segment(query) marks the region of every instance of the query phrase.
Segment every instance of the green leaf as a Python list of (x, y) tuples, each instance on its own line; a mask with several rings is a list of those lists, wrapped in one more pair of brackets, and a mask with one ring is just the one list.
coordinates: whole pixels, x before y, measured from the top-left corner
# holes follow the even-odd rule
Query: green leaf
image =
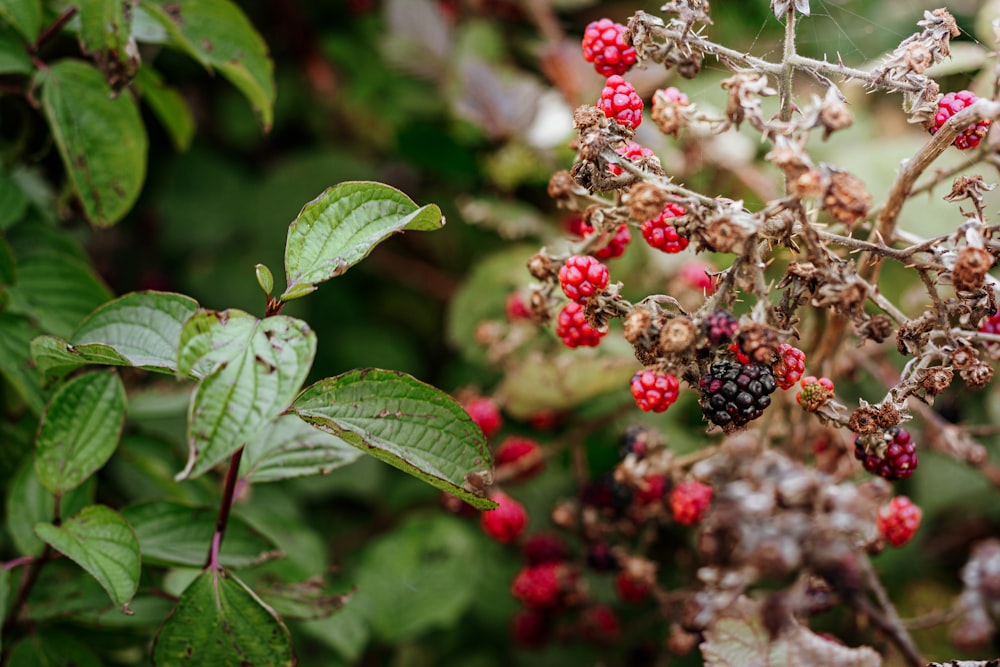
[(198, 305), (195, 300), (182, 294), (148, 291), (127, 294), (106, 304), (86, 318), (71, 337), (72, 344), (77, 347), (93, 344), (108, 346), (128, 361), (130, 365), (150, 370), (177, 372), (177, 352), (182, 330), (186, 321), (196, 312)]
[(248, 100), (260, 117), (266, 132), (272, 126), (275, 91), (272, 65), (266, 44), (237, 5), (227, 0), (150, 0), (142, 3), (143, 9), (168, 32), (172, 45), (183, 50), (206, 67), (218, 69)]
[(461, 406), (446, 394), (403, 373), (376, 369), (359, 369), (312, 384), (296, 399), (293, 408), (302, 419), (322, 430), (335, 435), (359, 449), (429, 483), (436, 487), (460, 497), (479, 509), (490, 509), (496, 505), (474, 493), (477, 485), (490, 471), (492, 460), (481, 432)]
[(32, 364), (30, 352), (30, 342), (39, 331), (24, 317), (0, 311), (0, 375), (14, 387), (33, 413), (40, 414), (44, 410), (45, 398), (41, 388), (39, 376)]
[[(26, 459), (11, 483), (7, 493), (6, 512), (6, 524), (15, 546), (20, 554), (36, 556), (42, 552), (44, 545), (34, 533), (34, 526), (40, 522), (53, 521), (55, 509), (55, 497), (40, 484), (34, 467), (33, 456)], [(70, 516), (94, 501), (96, 480), (91, 477), (87, 482), (65, 495), (60, 504), (62, 516)]]
[(114, 95), (101, 71), (80, 60), (62, 60), (36, 74), (35, 84), (42, 88), (41, 104), (74, 191), (80, 199), (88, 219), (97, 226), (110, 226), (122, 218), (133, 206), (141, 190), (145, 178), (148, 141), (136, 104), (129, 94)]
[(368, 255), (375, 246), (393, 234), (405, 230), (432, 231), (445, 225), (439, 207), (432, 205), (419, 207), (401, 191), (381, 183), (357, 181), (343, 183), (327, 189), (318, 197), (304, 206), (294, 222), (289, 226), (285, 254), (285, 263), (288, 287), (285, 294), (305, 285), (314, 285), (340, 275)]
[(242, 311), (232, 310), (221, 312), (201, 310), (189, 319), (182, 330), (178, 359), (178, 372), (203, 377), (191, 399), (187, 437), (190, 457), (179, 479), (200, 475), (250, 441), (268, 424), (289, 407), (309, 371), (316, 349), (316, 334), (302, 321), (281, 315), (260, 320)]
[(0, 74), (29, 74), (33, 68), (31, 61), (24, 47), (24, 43), (13, 32), (0, 30)]
[(75, 0), (79, 11), (80, 23), (80, 39), (86, 53), (106, 52), (119, 62), (127, 63), (130, 49), (136, 50), (134, 45), (130, 48), (129, 44), (131, 29), (131, 23), (125, 11), (126, 3), (116, 0)]
[(0, 5), (0, 18), (16, 29), (27, 42), (33, 44), (41, 29), (43, 13), (41, 0), (4, 0)]
[[(21, 187), (10, 175), (0, 172), (0, 229), (5, 229), (22, 219), (28, 208), (29, 203), (27, 195)], [(0, 73), (3, 73), (3, 65), (5, 58), (2, 39), (4, 33), (0, 32)], [(24, 55), (23, 46), (19, 45), (20, 52)]]
[(357, 604), (348, 604), (345, 608), (330, 617), (318, 620), (302, 622), (299, 626), (304, 632), (334, 650), (346, 664), (360, 664), (361, 658), (370, 638), (371, 631), (365, 619), (364, 612)]
[(46, 631), (39, 633), (33, 633), (15, 645), (10, 656), (9, 667), (102, 667), (101, 661), (87, 645), (66, 634)]
[(92, 364), (123, 366), (131, 366), (127, 359), (108, 346), (98, 344), (82, 345), (75, 348), (59, 337), (44, 335), (32, 339), (30, 345), (30, 353), (37, 369), (46, 382), (62, 377), (82, 366)]
[[(197, 508), (170, 501), (156, 501), (126, 507), (121, 513), (133, 528), (138, 538), (144, 562), (152, 564), (175, 566), (204, 566), (214, 532), (217, 518), (217, 510), (208, 508)], [(227, 567), (237, 568), (251, 566), (281, 556), (272, 543), (253, 529), (238, 517), (230, 516), (220, 553), (220, 562)]]
[(473, 602), (480, 573), (476, 543), (468, 526), (451, 517), (418, 518), (396, 529), (367, 548), (362, 555), (362, 562), (357, 573), (357, 592), (351, 603), (363, 607), (376, 634), (385, 641), (394, 643), (413, 638), (435, 627), (451, 627)]
[(8, 237), (14, 255), (17, 259), (17, 283), (8, 290), (10, 298), (9, 312), (28, 315), (47, 333), (68, 337), (81, 321), (95, 309), (112, 298), (112, 294), (96, 274), (82, 249), (65, 233), (42, 225), (22, 225), (10, 230)]
[(133, 84), (167, 132), (176, 150), (184, 152), (190, 148), (195, 132), (195, 123), (192, 111), (184, 97), (175, 89), (166, 85), (157, 72), (150, 67), (144, 66), (139, 69)]
[(62, 494), (78, 486), (106, 463), (117, 447), (124, 421), (126, 402), (124, 388), (116, 373), (107, 371), (85, 374), (73, 379), (61, 387), (49, 404), (43, 416), (37, 440), (36, 471), (42, 485), (54, 494)]
[(222, 570), (206, 569), (182, 594), (173, 612), (163, 624), (154, 642), (153, 663), (158, 667), (170, 667), (188, 665), (211, 665), (215, 667), (244, 667), (248, 665), (282, 667), (295, 665), (288, 630), (280, 620), (242, 581)]
[(35, 533), (49, 545), (75, 562), (97, 580), (106, 591), (114, 604), (128, 614), (128, 604), (137, 590), (140, 573), (139, 542), (134, 532), (127, 522), (116, 511), (101, 505), (93, 505), (85, 508), (59, 526), (47, 523), (40, 523), (35, 526)]
[(274, 283), (272, 271), (265, 265), (259, 263), (255, 265), (255, 273), (258, 283), (265, 295), (270, 296), (273, 290)]
[(14, 258), (10, 246), (4, 237), (0, 235), (0, 287), (14, 284), (16, 280), (16, 274)]
[(361, 455), (360, 451), (336, 436), (316, 429), (293, 415), (281, 415), (246, 445), (241, 461), (240, 476), (251, 482), (269, 482), (314, 475), (323, 475), (353, 462)]
[(255, 589), (262, 599), (282, 618), (292, 618), (300, 620), (315, 620), (329, 617), (343, 607), (349, 600), (351, 594), (336, 594), (329, 592), (327, 585), (322, 577), (313, 577), (304, 581), (291, 583), (278, 580), (277, 577), (264, 575), (255, 582)]

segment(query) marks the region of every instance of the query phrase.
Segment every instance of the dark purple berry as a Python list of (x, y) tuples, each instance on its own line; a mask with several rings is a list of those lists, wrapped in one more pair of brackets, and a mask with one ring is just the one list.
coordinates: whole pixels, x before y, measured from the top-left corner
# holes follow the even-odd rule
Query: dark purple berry
[(702, 377), (699, 384), (702, 410), (706, 418), (715, 424), (724, 428), (740, 427), (761, 416), (770, 403), (770, 394), (775, 391), (777, 384), (770, 368), (761, 364), (752, 363), (744, 365), (728, 361), (721, 361), (712, 364), (710, 371)]

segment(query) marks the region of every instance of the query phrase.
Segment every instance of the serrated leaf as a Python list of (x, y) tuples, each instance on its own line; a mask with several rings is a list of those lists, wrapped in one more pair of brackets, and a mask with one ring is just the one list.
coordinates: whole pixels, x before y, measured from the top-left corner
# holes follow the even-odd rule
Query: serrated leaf
[(140, 573), (139, 543), (134, 532), (127, 522), (116, 511), (101, 505), (93, 505), (85, 508), (59, 526), (46, 523), (35, 525), (35, 533), (48, 544), (78, 564), (101, 584), (115, 605), (128, 613), (128, 604), (137, 590)]
[(30, 345), (30, 353), (37, 369), (46, 382), (62, 377), (82, 366), (92, 364), (123, 366), (131, 366), (127, 359), (108, 346), (97, 344), (85, 345), (74, 347), (62, 339), (54, 336), (43, 335), (32, 339)]
[(178, 361), (179, 373), (200, 375), (207, 371), (191, 398), (187, 436), (190, 457), (180, 479), (200, 475), (247, 443), (290, 405), (309, 371), (316, 349), (316, 334), (302, 321), (281, 315), (260, 320), (244, 312), (233, 310), (221, 312), (201, 310), (190, 318), (182, 330)]
[(406, 230), (435, 230), (445, 225), (439, 207), (432, 205), (420, 207), (399, 190), (377, 182), (356, 181), (342, 183), (326, 190), (318, 197), (304, 206), (288, 231), (285, 253), (285, 264), (288, 287), (285, 293), (322, 282), (341, 274), (368, 255), (374, 247), (394, 233)]
[(24, 317), (0, 311), (0, 375), (14, 387), (33, 413), (40, 414), (44, 410), (45, 400), (38, 374), (33, 366), (30, 351), (30, 341), (38, 334), (38, 330)]
[(227, 0), (150, 0), (143, 3), (143, 9), (167, 31), (172, 45), (183, 50), (207, 68), (219, 70), (248, 100), (259, 115), (266, 132), (272, 126), (275, 89), (272, 64), (266, 44), (237, 5)]
[[(80, 357), (83, 363), (97, 363), (132, 366), (163, 372), (177, 372), (177, 352), (184, 323), (197, 311), (198, 303), (193, 299), (182, 294), (148, 291), (127, 294), (104, 305), (89, 315), (77, 328), (70, 339), (72, 344), (64, 350), (71, 355)], [(45, 347), (50, 348), (51, 344), (46, 342)]]
[(374, 543), (364, 551), (357, 575), (357, 593), (351, 603), (363, 608), (376, 634), (385, 641), (393, 643), (407, 640), (435, 627), (451, 627), (474, 601), (480, 569), (476, 545), (468, 526), (450, 516), (412, 520)]
[(166, 619), (155, 640), (153, 651), (153, 663), (158, 667), (209, 665), (216, 667), (244, 667), (248, 665), (290, 667), (295, 664), (288, 630), (276, 615), (240, 580), (224, 571), (209, 568), (205, 570), (182, 594), (172, 614)]
[(128, 60), (128, 44), (131, 33), (131, 22), (125, 10), (127, 3), (120, 0), (75, 0), (78, 10), (80, 22), (80, 38), (86, 53), (106, 52), (117, 60), (124, 63)]
[(136, 104), (129, 94), (114, 95), (101, 71), (80, 60), (62, 60), (36, 74), (35, 84), (42, 88), (41, 104), (72, 186), (83, 205), (87, 218), (96, 226), (110, 226), (122, 218), (132, 207), (139, 195), (145, 178), (148, 141)]
[(475, 494), (470, 483), (488, 474), (492, 464), (491, 457), (481, 432), (461, 406), (446, 394), (403, 373), (376, 369), (359, 369), (312, 384), (296, 399), (293, 408), (300, 417), (317, 428), (337, 436), (359, 449), (466, 501), (479, 509), (489, 509), (495, 506), (492, 502)]
[(41, 28), (43, 13), (41, 0), (6, 0), (0, 4), (0, 17), (17, 30), (27, 43), (34, 43)]
[(46, 332), (67, 338), (87, 315), (112, 298), (112, 293), (96, 274), (85, 254), (68, 235), (42, 225), (19, 225), (9, 232), (8, 239), (17, 261), (17, 284), (7, 289), (10, 300), (8, 311), (29, 316)]
[(195, 123), (193, 114), (185, 98), (175, 89), (165, 84), (157, 72), (150, 67), (144, 66), (139, 69), (133, 84), (143, 99), (149, 106), (166, 131), (177, 151), (185, 152), (190, 148), (195, 132)]
[[(34, 526), (40, 522), (53, 521), (55, 509), (55, 497), (41, 485), (35, 472), (33, 457), (29, 457), (24, 463), (12, 481), (7, 491), (6, 501), (6, 526), (20, 555), (38, 556), (45, 546), (34, 533)], [(84, 484), (63, 496), (60, 505), (62, 515), (69, 516), (92, 503), (95, 495), (96, 482), (95, 478), (89, 478)]]
[(316, 429), (294, 415), (281, 415), (246, 445), (241, 461), (240, 476), (248, 481), (259, 483), (316, 475), (323, 475), (354, 462), (362, 454), (359, 450), (336, 436)]
[[(170, 501), (154, 501), (124, 508), (121, 513), (136, 533), (145, 563), (173, 566), (204, 566), (215, 529), (218, 511), (214, 509), (193, 507)], [(220, 552), (220, 561), (224, 566), (234, 568), (247, 567), (281, 556), (272, 543), (236, 516), (230, 516)]]
[(62, 494), (77, 487), (106, 463), (117, 447), (124, 421), (126, 403), (124, 386), (114, 372), (94, 372), (74, 378), (60, 388), (47, 406), (39, 429), (35, 467), (40, 483), (53, 494)]
[(620, 389), (624, 391), (636, 369), (635, 358), (572, 354), (552, 355), (540, 353), (534, 353), (510, 366), (496, 392), (504, 396), (504, 406), (506, 411), (516, 418), (524, 419), (545, 411), (564, 411), (603, 394)]
[[(23, 41), (11, 31), (0, 30), (0, 74), (27, 74), (32, 71), (33, 65), (25, 50)], [(0, 223), (0, 227), (5, 226)]]

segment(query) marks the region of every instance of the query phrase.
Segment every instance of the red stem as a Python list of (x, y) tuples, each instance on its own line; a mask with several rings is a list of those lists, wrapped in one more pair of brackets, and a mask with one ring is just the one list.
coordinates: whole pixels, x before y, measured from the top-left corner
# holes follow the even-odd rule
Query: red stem
[(216, 525), (205, 567), (210, 567), (214, 570), (219, 568), (219, 554), (231, 511), (233, 502), (236, 495), (240, 463), (244, 448), (240, 447), (232, 456), (228, 467), (224, 484), (223, 494)]

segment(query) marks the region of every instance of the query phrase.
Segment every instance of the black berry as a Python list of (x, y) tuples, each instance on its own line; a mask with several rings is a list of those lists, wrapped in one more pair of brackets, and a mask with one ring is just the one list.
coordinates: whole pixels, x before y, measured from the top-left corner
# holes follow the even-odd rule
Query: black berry
[(725, 428), (742, 426), (762, 415), (763, 411), (770, 403), (769, 395), (775, 391), (777, 385), (771, 369), (764, 365), (753, 363), (744, 365), (728, 361), (721, 361), (712, 364), (710, 371), (700, 379), (701, 405), (705, 417), (715, 424)]

